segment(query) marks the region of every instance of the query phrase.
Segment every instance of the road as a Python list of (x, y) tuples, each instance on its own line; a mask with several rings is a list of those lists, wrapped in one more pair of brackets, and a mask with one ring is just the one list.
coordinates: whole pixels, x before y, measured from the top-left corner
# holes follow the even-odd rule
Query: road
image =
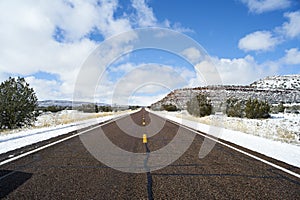
[[(300, 199), (300, 179), (271, 166), (218, 143), (206, 157), (200, 159), (198, 155), (200, 148), (204, 141), (204, 137), (186, 129), (182, 129), (176, 124), (166, 121), (161, 129), (157, 134), (153, 135), (157, 127), (161, 126), (163, 119), (148, 112), (144, 109), (131, 115), (104, 125), (60, 143), (54, 145), (16, 160), (0, 166), (0, 197), (6, 199)], [(134, 160), (132, 154), (113, 157), (115, 169), (104, 164), (91, 154), (83, 143), (82, 136), (95, 135), (104, 132), (111, 142), (127, 152), (138, 153), (143, 157), (143, 164), (139, 164), (130, 166), (126, 165), (126, 160)], [(184, 153), (174, 162), (167, 166), (157, 170), (148, 172), (147, 170), (155, 168), (155, 163), (149, 163), (156, 152), (169, 144), (168, 152), (171, 157), (172, 151), (169, 150), (174, 148), (174, 154), (178, 153), (180, 142), (185, 143), (183, 139), (176, 143), (171, 143), (180, 129), (184, 130), (183, 133), (186, 138), (194, 138)], [(293, 167), (242, 148), (234, 146), (300, 174), (300, 169)], [(131, 124), (127, 124), (126, 131), (117, 124), (123, 121), (132, 121)], [(131, 173), (119, 171), (123, 169), (126, 171), (134, 169), (144, 171), (141, 173)], [(142, 135), (147, 134), (147, 143), (143, 144)], [(134, 135), (129, 135), (124, 132), (129, 131)], [(97, 143), (95, 139), (94, 143), (96, 149)], [(140, 138), (134, 137), (135, 133)], [(163, 159), (157, 163), (163, 163)], [(103, 145), (100, 141), (98, 146)]]

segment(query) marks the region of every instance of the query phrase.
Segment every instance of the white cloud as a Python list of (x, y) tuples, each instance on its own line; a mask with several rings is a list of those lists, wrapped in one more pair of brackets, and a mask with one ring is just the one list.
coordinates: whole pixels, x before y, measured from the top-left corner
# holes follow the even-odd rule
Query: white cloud
[(283, 59), (284, 63), (287, 64), (293, 65), (300, 64), (300, 52), (298, 48), (291, 48), (293, 49), (286, 50), (286, 54)]
[[(5, 80), (7, 75), (16, 75), (25, 76), (37, 92), (38, 97), (43, 99), (66, 98), (72, 99), (76, 79), (81, 67), (85, 60), (96, 47), (98, 43), (87, 36), (92, 33), (98, 33), (105, 39), (137, 27), (160, 26), (166, 27), (166, 25), (171, 28), (170, 22), (166, 20), (162, 23), (158, 23), (152, 9), (147, 5), (145, 1), (139, 1), (133, 0), (131, 6), (137, 11), (132, 13), (123, 13), (123, 15), (116, 15), (119, 8), (118, 0), (73, 0), (39, 1), (31, 0), (25, 1), (12, 0), (8, 1), (0, 1), (0, 42), (1, 46), (0, 51), (0, 80)], [(48, 80), (38, 79), (33, 76), (38, 72), (43, 72), (56, 75), (59, 80)], [(116, 51), (104, 54), (107, 60), (121, 51), (119, 47)], [(125, 37), (119, 39), (126, 43), (136, 36), (127, 34)], [(124, 46), (119, 45), (121, 41), (117, 41), (116, 46)], [(123, 66), (123, 70), (132, 70), (130, 69), (124, 69), (129, 66)], [(111, 89), (111, 85), (107, 84), (106, 87)]]
[[(134, 88), (138, 88), (140, 86), (145, 84), (146, 83), (152, 83), (157, 84), (164, 85), (169, 88), (174, 88), (179, 87), (185, 84), (186, 82), (184, 78), (179, 74), (178, 73), (173, 67), (163, 65), (155, 64), (142, 64), (135, 68), (124, 76), (123, 76), (121, 81), (119, 83), (121, 87), (120, 88), (120, 92), (126, 94), (128, 94), (129, 91), (132, 92)], [(149, 92), (159, 92), (154, 90), (155, 91), (146, 91)], [(156, 89), (156, 87), (153, 88)]]
[(122, 72), (127, 73), (131, 71), (135, 68), (138, 66), (136, 66), (132, 63), (123, 63), (125, 64), (121, 64), (117, 66), (113, 67), (110, 68), (112, 72)]
[(131, 96), (128, 100), (129, 103), (127, 104), (131, 105), (135, 105), (148, 106), (155, 102), (156, 102), (162, 99), (170, 92), (172, 91), (166, 91), (165, 93), (157, 95), (151, 96), (140, 96), (134, 95), (136, 96)]
[(292, 38), (300, 36), (300, 11), (296, 11), (298, 12), (294, 12), (286, 13), (283, 15), (289, 19), (289, 22), (285, 22), (279, 29), (283, 34), (290, 38)]
[(288, 8), (291, 4), (290, 0), (241, 0), (243, 3), (247, 5), (250, 11), (251, 12), (260, 14), (260, 13), (277, 10)]
[(279, 39), (273, 36), (271, 32), (267, 31), (257, 31), (247, 35), (241, 39), (239, 41), (238, 47), (243, 50), (246, 51), (266, 51), (271, 49), (277, 45), (280, 41)]
[(193, 47), (189, 47), (191, 48), (188, 48), (182, 51), (181, 54), (189, 59), (189, 61), (191, 61), (193, 63), (197, 63), (199, 62), (201, 58), (201, 54), (199, 50)]
[(28, 84), (29, 82), (30, 87), (34, 88), (35, 92), (37, 95), (39, 100), (48, 100), (50, 96), (52, 100), (53, 99), (57, 99), (60, 100), (67, 99), (67, 97), (66, 96), (62, 96), (60, 91), (61, 83), (58, 82), (54, 80), (50, 80), (38, 79), (33, 76), (30, 76), (25, 79)]
[(149, 27), (157, 27), (168, 28), (182, 33), (185, 32), (193, 32), (193, 30), (189, 28), (184, 27), (179, 23), (178, 22), (172, 23), (167, 19), (163, 19), (165, 20), (161, 22), (158, 22), (157, 18), (156, 18), (152, 8), (147, 5), (146, 0), (131, 0), (133, 8), (135, 9), (136, 13), (137, 14), (131, 16), (134, 22), (132, 23), (135, 24), (138, 28)]
[[(77, 74), (82, 63), (96, 46), (96, 42), (84, 37), (87, 33), (93, 30), (98, 17), (96, 14), (96, 7), (92, 1), (75, 1), (71, 7), (63, 1), (29, 1), (23, 2), (13, 0), (8, 2), (0, 1), (0, 24), (1, 28), (0, 35), (0, 40), (1, 46), (0, 53), (1, 57), (0, 62), (0, 69), (1, 73), (16, 74), (25, 76), (32, 75), (39, 71), (56, 74), (61, 82), (56, 93), (60, 93), (60, 95), (53, 95), (49, 92), (48, 98), (56, 98), (60, 96), (64, 98), (72, 98), (72, 94)], [(45, 79), (43, 85), (41, 79), (38, 84), (32, 84), (37, 91), (38, 98), (44, 98), (47, 93), (42, 91), (52, 91), (54, 84)], [(59, 27), (64, 31), (65, 43), (59, 43), (53, 36), (57, 27)], [(34, 83), (38, 82), (31, 77), (27, 79)], [(40, 89), (42, 85), (44, 90)], [(82, 23), (78, 23), (79, 19)]]
[(101, 6), (97, 8), (98, 17), (97, 18), (97, 27), (105, 38), (107, 38), (114, 35), (119, 34), (126, 31), (131, 30), (132, 26), (131, 25), (130, 19), (126, 17), (116, 18), (114, 17), (116, 11), (118, 7), (118, 1), (116, 0), (103, 0), (99, 2), (101, 2)]
[(239, 40), (238, 46), (241, 50), (248, 51), (267, 51), (272, 49), (277, 45), (283, 42), (300, 36), (300, 11), (286, 13), (285, 12), (284, 17), (288, 18), (288, 21), (270, 31), (257, 31), (249, 34), (245, 36)]
[(130, 104), (136, 104), (145, 105), (145, 102), (152, 103), (170, 91), (188, 85), (190, 79), (188, 78), (193, 77), (193, 72), (186, 69), (182, 68), (163, 65), (157, 64), (143, 63), (139, 64), (128, 63), (115, 67), (114, 67), (112, 71), (117, 72), (122, 72), (123, 76), (119, 76), (117, 81), (111, 82), (107, 80), (101, 80), (98, 85), (96, 97), (98, 99), (104, 99), (109, 103), (126, 104), (130, 101)]
[[(207, 83), (212, 84), (220, 84), (219, 81), (218, 76), (221, 78), (222, 84), (229, 85), (244, 85), (252, 83), (254, 81), (269, 75), (273, 75), (277, 70), (277, 66), (269, 63), (259, 64), (255, 61), (253, 57), (248, 55), (247, 57), (241, 58), (230, 59), (222, 58), (212, 58), (212, 61), (205, 61), (201, 62), (196, 66), (202, 74)], [(213, 69), (216, 68), (216, 70)]]
[(157, 20), (153, 12), (152, 8), (150, 8), (147, 4), (146, 6), (145, 0), (132, 0), (132, 5), (134, 9), (135, 7), (136, 13), (137, 11), (136, 19), (135, 19), (140, 27), (148, 27), (157, 26)]
[[(45, 2), (41, 3), (39, 9), (43, 10), (50, 21), (58, 27), (63, 29), (65, 38), (68, 41), (75, 41), (82, 38), (89, 33), (92, 29), (96, 27), (96, 24), (98, 16), (98, 12), (96, 4), (96, 1), (87, 1), (78, 0), (74, 1), (70, 1), (71, 3), (66, 2), (68, 1), (57, 1)], [(80, 24), (79, 20), (80, 18)]]

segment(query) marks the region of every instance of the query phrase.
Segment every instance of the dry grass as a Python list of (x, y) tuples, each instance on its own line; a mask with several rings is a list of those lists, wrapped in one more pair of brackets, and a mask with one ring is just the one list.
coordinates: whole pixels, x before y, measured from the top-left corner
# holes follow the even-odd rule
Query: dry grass
[(125, 113), (131, 111), (129, 110), (125, 110), (127, 111), (112, 112), (92, 113), (85, 113), (74, 111), (65, 111), (54, 113), (47, 113), (43, 115), (39, 116), (34, 126), (26, 127), (10, 130), (2, 130), (0, 131), (0, 135), (4, 135), (13, 133), (18, 132), (24, 130), (35, 128), (43, 128), (55, 126), (60, 125), (69, 124), (86, 120), (93, 119), (97, 119), (97, 118), (120, 114)]
[[(241, 132), (253, 135), (262, 137), (268, 139), (279, 141), (287, 143), (300, 144), (300, 142), (296, 133), (296, 132), (291, 129), (286, 128), (293, 125), (284, 125), (280, 123), (278, 125), (274, 125), (273, 119), (266, 119), (262, 120), (254, 119), (249, 119), (231, 118), (224, 116), (217, 116), (213, 115), (200, 118), (194, 117), (190, 115), (181, 113), (176, 115), (176, 116), (184, 119), (202, 123), (207, 125), (211, 125), (221, 127), (227, 129)], [(299, 125), (294, 123), (294, 127), (295, 126)], [(292, 121), (289, 123), (293, 123)]]
[(61, 112), (48, 114), (45, 116), (41, 116), (35, 126), (36, 127), (47, 127), (55, 125), (68, 124), (76, 122), (84, 121), (85, 120), (94, 119), (102, 117), (109, 116), (116, 114), (121, 114), (129, 111), (121, 111), (119, 112), (112, 112), (92, 113), (72, 112)]

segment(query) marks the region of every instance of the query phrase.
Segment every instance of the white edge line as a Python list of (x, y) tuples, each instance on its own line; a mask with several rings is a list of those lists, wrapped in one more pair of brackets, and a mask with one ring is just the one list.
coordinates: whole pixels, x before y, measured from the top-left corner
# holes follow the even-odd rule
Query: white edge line
[(104, 123), (86, 130), (70, 136), (54, 142), (38, 148), (27, 152), (19, 155), (18, 156), (7, 159), (1, 162), (0, 161), (0, 166), (11, 162), (26, 156), (42, 150), (52, 146), (59, 143), (63, 142), (72, 138), (80, 135), (93, 130), (110, 123), (127, 116), (131, 114), (133, 113), (131, 113), (129, 114), (125, 114), (121, 116), (115, 117), (117, 118), (113, 118), (105, 122)]
[[(188, 130), (216, 142), (234, 150), (250, 157), (269, 165), (282, 171), (294, 176), (300, 179), (300, 175), (292, 171), (275, 164), (270, 162), (251, 154), (239, 149), (222, 142), (211, 137), (207, 135), (205, 135), (201, 133), (182, 124), (181, 124), (169, 119), (165, 119), (175, 124), (179, 125)], [(107, 121), (102, 124), (86, 130), (71, 136), (62, 139), (46, 145), (33, 150), (9, 159), (0, 162), (0, 166), (1, 166), (8, 163), (18, 159), (34, 153), (47, 148), (54, 145), (70, 139), (95, 129), (115, 121), (119, 119), (127, 116), (131, 114), (126, 114), (111, 120)], [(157, 115), (157, 116), (162, 118), (162, 117), (158, 115), (151, 112), (152, 114)]]
[[(170, 121), (170, 122), (180, 126), (197, 134), (207, 138), (218, 143), (223, 145), (229, 148), (239, 152), (250, 157), (262, 162), (269, 165), (273, 167), (289, 174), (298, 178), (300, 178), (300, 174), (298, 174), (292, 171), (280, 166), (268, 161), (256, 156), (239, 149), (234, 147), (230, 145), (215, 139), (207, 135), (202, 134), (202, 133), (187, 126), (183, 124), (178, 123), (172, 120), (165, 118), (166, 120)], [(153, 114), (158, 116), (159, 117), (164, 118), (156, 114), (151, 112)]]

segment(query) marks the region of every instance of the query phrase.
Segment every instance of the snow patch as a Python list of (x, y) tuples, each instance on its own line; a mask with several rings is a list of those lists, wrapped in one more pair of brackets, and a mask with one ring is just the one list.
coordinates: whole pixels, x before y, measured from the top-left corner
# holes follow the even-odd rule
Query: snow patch
[[(273, 115), (273, 118), (266, 120), (255, 120), (232, 118), (221, 116), (210, 116), (203, 118), (197, 118), (190, 115), (184, 111), (180, 112), (150, 111), (156, 114), (199, 131), (203, 132), (224, 140), (238, 145), (267, 156), (300, 168), (300, 145), (299, 138), (295, 139), (294, 135), (286, 137), (284, 134), (282, 135), (276, 131), (279, 127), (286, 131), (287, 130), (292, 132), (295, 131), (299, 133), (299, 123), (300, 115), (286, 114)], [(209, 123), (205, 124), (204, 121)], [(236, 129), (238, 130), (231, 130)]]
[(55, 137), (80, 129), (103, 122), (110, 120), (114, 118), (129, 114), (137, 111), (128, 111), (113, 113), (84, 113), (76, 111), (64, 111), (56, 113), (48, 113), (43, 115), (39, 117), (34, 127), (15, 130), (8, 131), (0, 134), (0, 154), (4, 153), (26, 146)]

